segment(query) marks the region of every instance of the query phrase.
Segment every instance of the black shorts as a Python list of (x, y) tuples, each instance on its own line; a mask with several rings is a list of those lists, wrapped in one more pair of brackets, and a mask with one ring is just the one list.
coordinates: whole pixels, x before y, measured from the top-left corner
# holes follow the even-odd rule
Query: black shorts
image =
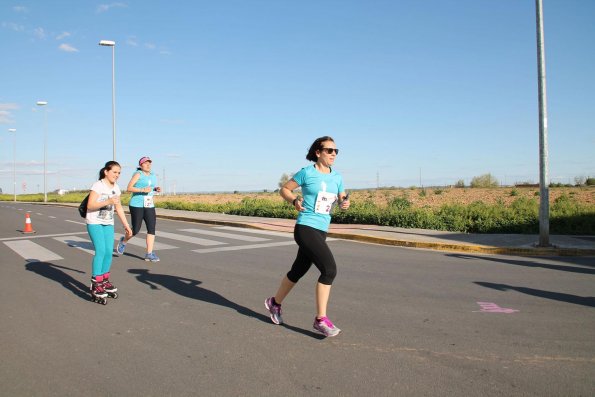
[(317, 267), (321, 274), (318, 280), (321, 284), (332, 285), (337, 273), (336, 263), (330, 249), (326, 243), (327, 232), (322, 231), (308, 226), (296, 224), (294, 230), (294, 238), (299, 247), (298, 253), (290, 271), (287, 274), (288, 279), (296, 284), (302, 276), (303, 277), (313, 264)]
[(129, 206), (131, 217), (133, 235), (137, 235), (140, 230), (143, 220), (144, 220), (147, 230), (147, 234), (155, 235), (156, 221), (156, 212), (154, 207), (149, 208)]

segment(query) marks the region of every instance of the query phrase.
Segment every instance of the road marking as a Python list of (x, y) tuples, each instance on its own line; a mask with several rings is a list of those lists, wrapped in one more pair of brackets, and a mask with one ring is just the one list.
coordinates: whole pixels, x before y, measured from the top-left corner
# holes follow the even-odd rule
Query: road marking
[(216, 237), (220, 237), (224, 238), (240, 240), (240, 241), (257, 242), (269, 241), (270, 239), (251, 236), (240, 235), (229, 233), (220, 232), (207, 230), (197, 229), (181, 229), (178, 231), (208, 235)]
[(64, 220), (67, 222), (73, 223), (81, 225), (85, 225), (86, 227), (86, 223), (85, 222), (81, 222), (69, 220)]
[(500, 313), (504, 313), (508, 314), (512, 313), (519, 312), (519, 310), (508, 308), (503, 308), (498, 306), (497, 304), (489, 302), (475, 302), (480, 306), (481, 310), (477, 311), (473, 311), (475, 312), (479, 312)]
[[(228, 230), (238, 232), (257, 234), (275, 236), (289, 238), (293, 238), (293, 232), (283, 232), (263, 230), (247, 228), (236, 227), (230, 226), (219, 226), (215, 229)], [(335, 238), (327, 238), (326, 241), (333, 241), (338, 240)]]
[(294, 241), (286, 241), (282, 242), (277, 242), (260, 244), (246, 245), (235, 246), (214, 248), (203, 249), (199, 249), (193, 250), (193, 252), (202, 253), (208, 253), (226, 251), (231, 251), (248, 249), (252, 249), (272, 247), (292, 245), (296, 245)]
[(163, 232), (159, 231), (156, 235), (157, 238), (164, 238), (176, 240), (204, 246), (209, 246), (224, 245), (228, 243), (211, 240), (193, 237), (173, 233)]
[(37, 235), (33, 236), (33, 235), (28, 236), (16, 237), (0, 238), (0, 241), (24, 240), (32, 239), (45, 238), (61, 236), (75, 235), (78, 234), (87, 234), (86, 230), (85, 232), (77, 232), (53, 234), (43, 235)]
[(53, 238), (56, 240), (67, 244), (68, 246), (77, 248), (92, 255), (96, 254), (95, 253), (94, 246), (91, 241), (76, 236), (70, 235), (69, 236), (57, 237)]
[[(133, 238), (126, 243), (126, 245), (131, 244), (129, 245), (137, 246), (145, 248), (146, 246), (146, 240), (138, 235), (134, 236), (140, 238)], [(178, 247), (159, 242), (160, 241), (155, 241), (154, 245), (154, 249), (157, 250), (161, 250), (174, 249), (178, 248)], [(115, 233), (115, 241), (119, 241), (122, 236), (123, 238), (123, 234), (117, 233)]]
[(288, 238), (292, 238), (293, 236), (292, 232), (282, 232), (263, 230), (245, 228), (228, 226), (220, 226), (215, 229), (228, 230), (238, 232), (257, 234), (275, 236)]
[(56, 219), (56, 217), (54, 216), (49, 216), (50, 219)]
[(43, 247), (31, 241), (25, 240), (21, 240), (19, 241), (9, 241), (3, 243), (6, 245), (19, 255), (24, 258), (28, 262), (44, 262), (49, 261), (60, 260), (64, 258)]

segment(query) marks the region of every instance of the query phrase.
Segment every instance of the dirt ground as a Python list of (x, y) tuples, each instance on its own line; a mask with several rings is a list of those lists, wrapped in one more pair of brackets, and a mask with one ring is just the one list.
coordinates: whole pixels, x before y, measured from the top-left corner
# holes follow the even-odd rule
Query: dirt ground
[[(436, 208), (446, 204), (469, 204), (476, 201), (480, 201), (490, 204), (495, 204), (500, 200), (507, 205), (521, 197), (539, 199), (539, 187), (500, 187), (498, 188), (428, 188), (424, 189), (412, 188), (388, 189), (373, 189), (351, 190), (350, 195), (352, 202), (357, 201), (371, 200), (382, 207), (395, 198), (404, 197), (408, 199), (414, 207), (423, 207)], [(187, 194), (156, 196), (155, 202), (172, 201), (180, 201), (197, 203), (220, 204), (231, 202), (238, 203), (245, 198), (257, 198), (278, 201), (283, 200), (277, 192), (269, 192), (267, 193), (237, 193)], [(581, 203), (595, 205), (595, 187), (557, 187), (549, 189), (550, 203), (564, 194)]]

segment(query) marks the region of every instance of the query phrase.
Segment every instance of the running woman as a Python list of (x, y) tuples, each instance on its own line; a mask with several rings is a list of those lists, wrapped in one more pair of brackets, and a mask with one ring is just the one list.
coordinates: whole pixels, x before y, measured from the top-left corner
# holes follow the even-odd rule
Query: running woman
[[(331, 219), (331, 211), (337, 203), (342, 210), (348, 210), (350, 203), (344, 190), (342, 177), (332, 167), (339, 152), (332, 137), (324, 136), (315, 140), (309, 149), (306, 159), (315, 163), (300, 170), (280, 189), (280, 195), (299, 212), (294, 230), (294, 238), (299, 247), (297, 255), (291, 269), (282, 280), (275, 296), (265, 299), (265, 306), (273, 323), (282, 325), (281, 304), (295, 285), (307, 272), (313, 263), (321, 273), (316, 286), (316, 299), (317, 313), (313, 325), (314, 330), (328, 337), (337, 336), (341, 331), (327, 316), (327, 308), (331, 287), (337, 272), (334, 258), (326, 242), (326, 238)], [(302, 198), (292, 192), (300, 186), (304, 197)]]
[(110, 294), (117, 292), (117, 288), (110, 282), (110, 272), (114, 240), (114, 209), (124, 226), (126, 236), (132, 233), (120, 201), (121, 191), (116, 182), (120, 175), (121, 169), (119, 163), (109, 160), (99, 172), (99, 180), (92, 185), (90, 190), (86, 218), (87, 230), (95, 249), (92, 265), (91, 292), (94, 298), (106, 298)]
[(147, 231), (146, 243), (147, 251), (144, 261), (157, 262), (161, 260), (153, 251), (155, 239), (156, 215), (153, 198), (154, 192), (161, 192), (161, 188), (157, 186), (157, 179), (155, 174), (151, 171), (152, 165), (152, 161), (149, 157), (145, 156), (138, 161), (139, 166), (133, 175), (127, 187), (127, 191), (132, 192), (132, 196), (129, 203), (129, 207), (133, 229), (131, 235), (121, 237), (116, 249), (118, 255), (123, 255), (128, 241), (139, 232), (144, 220)]

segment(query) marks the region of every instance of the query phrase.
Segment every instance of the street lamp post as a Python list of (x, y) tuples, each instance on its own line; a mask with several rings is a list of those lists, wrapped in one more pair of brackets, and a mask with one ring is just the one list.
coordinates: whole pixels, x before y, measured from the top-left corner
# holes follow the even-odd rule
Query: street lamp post
[(113, 141), (113, 160), (116, 161), (116, 121), (115, 98), (115, 41), (101, 40), (99, 43), (100, 46), (105, 46), (112, 47), (112, 119)]
[(11, 128), (7, 131), (14, 133), (13, 138), (13, 186), (14, 198), (14, 202), (16, 202), (16, 130), (15, 128)]
[[(44, 182), (44, 202), (47, 202), (47, 110), (44, 109), (44, 165), (43, 178)], [(45, 106), (49, 103), (46, 101), (37, 101), (37, 106)]]

